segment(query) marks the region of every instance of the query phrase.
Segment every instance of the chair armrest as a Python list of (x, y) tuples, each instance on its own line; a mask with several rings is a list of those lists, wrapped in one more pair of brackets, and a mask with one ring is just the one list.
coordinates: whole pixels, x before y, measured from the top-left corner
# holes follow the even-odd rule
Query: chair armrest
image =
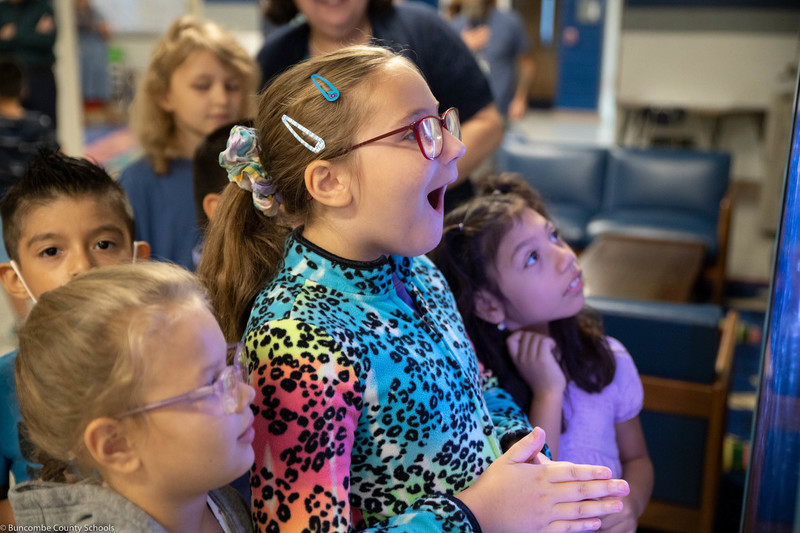
[(732, 211), (732, 203), (730, 195), (727, 191), (725, 195), (721, 200), (720, 204), (717, 228), (717, 263), (721, 265), (721, 269), (724, 271), (727, 258)]
[(736, 331), (738, 326), (739, 314), (737, 311), (729, 310), (722, 324), (720, 343), (715, 365), (715, 369), (717, 376), (717, 382), (721, 383), (727, 388), (730, 381), (730, 376), (732, 371), (733, 355), (736, 342)]

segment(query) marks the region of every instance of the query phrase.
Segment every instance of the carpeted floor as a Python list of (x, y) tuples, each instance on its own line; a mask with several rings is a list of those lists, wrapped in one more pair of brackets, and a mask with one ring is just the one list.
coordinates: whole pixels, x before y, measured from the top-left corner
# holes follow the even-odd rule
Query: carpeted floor
[(85, 156), (89, 159), (94, 161), (105, 168), (112, 177), (117, 177), (120, 171), (140, 156), (141, 152), (131, 131), (125, 126), (90, 125), (85, 128)]

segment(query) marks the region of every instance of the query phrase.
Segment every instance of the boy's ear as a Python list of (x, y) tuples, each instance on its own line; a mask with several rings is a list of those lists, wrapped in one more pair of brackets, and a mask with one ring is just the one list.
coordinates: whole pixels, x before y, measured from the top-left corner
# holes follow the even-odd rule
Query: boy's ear
[(213, 220), (215, 211), (221, 197), (220, 193), (210, 193), (205, 195), (202, 202), (202, 207), (205, 214), (208, 220)]
[(28, 300), (30, 297), (23, 284), (18, 274), (14, 270), (10, 262), (0, 263), (0, 280), (8, 294), (14, 298), (22, 300)]
[(151, 247), (147, 241), (134, 241), (132, 246), (136, 247), (136, 261), (147, 261), (150, 257)]
[(306, 188), (313, 199), (328, 207), (344, 207), (350, 204), (354, 198), (350, 189), (351, 181), (351, 174), (325, 160), (315, 160), (306, 167), (304, 176)]
[(101, 468), (123, 474), (135, 472), (141, 465), (141, 461), (131, 440), (126, 432), (123, 423), (118, 420), (107, 417), (93, 419), (84, 430), (84, 443), (91, 456)]
[(479, 289), (474, 296), (474, 307), (476, 316), (487, 322), (494, 324), (499, 324), (505, 321), (505, 312), (502, 303), (498, 297), (486, 289)]

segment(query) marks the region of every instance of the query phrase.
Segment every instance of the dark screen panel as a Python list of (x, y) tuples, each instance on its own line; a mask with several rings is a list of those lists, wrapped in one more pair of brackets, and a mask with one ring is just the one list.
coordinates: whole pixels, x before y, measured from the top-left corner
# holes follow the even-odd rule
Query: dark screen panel
[(800, 532), (800, 518), (798, 498), (798, 484), (800, 480), (800, 123), (796, 89), (795, 93), (794, 126), (785, 175), (783, 202), (775, 257), (767, 324), (765, 331), (762, 362), (742, 525), (742, 531), (757, 533)]

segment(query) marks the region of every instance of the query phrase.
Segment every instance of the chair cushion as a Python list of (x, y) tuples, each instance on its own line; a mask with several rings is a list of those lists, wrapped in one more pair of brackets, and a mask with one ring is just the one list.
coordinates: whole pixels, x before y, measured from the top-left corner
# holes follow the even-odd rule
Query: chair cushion
[(572, 203), (594, 212), (598, 211), (601, 205), (606, 167), (607, 152), (606, 148), (571, 145), (565, 145), (533, 142), (524, 138), (517, 134), (508, 133), (497, 153), (497, 167), (498, 171), (518, 172), (542, 195), (549, 207), (555, 203)]
[(708, 432), (708, 424), (706, 420), (645, 410), (640, 413), (640, 419), (648, 450), (653, 463), (655, 481), (651, 499), (691, 507), (700, 507), (702, 494), (702, 476), (697, 474), (704, 471), (705, 464), (704, 449)]
[(586, 304), (602, 316), (605, 333), (617, 339), (625, 345), (635, 362), (640, 374), (708, 384), (715, 380), (715, 367), (719, 341), (719, 325), (723, 317), (723, 308), (712, 304), (695, 304), (589, 297)]
[(696, 212), (717, 221), (720, 202), (728, 187), (731, 155), (725, 153), (684, 150), (615, 148), (610, 150), (609, 154), (603, 210), (612, 210), (630, 208), (678, 209)]
[(551, 202), (546, 205), (550, 217), (561, 236), (568, 244), (574, 248), (580, 249), (584, 248), (588, 245), (589, 241), (588, 235), (586, 229), (589, 221), (594, 212), (582, 206), (569, 203), (555, 202)]
[(610, 233), (657, 239), (685, 241), (686, 240), (702, 241), (706, 246), (706, 257), (708, 262), (714, 262), (717, 251), (717, 226), (716, 219), (690, 211), (674, 209), (625, 208), (601, 212), (593, 217), (587, 227), (588, 238), (591, 240), (602, 234)]

